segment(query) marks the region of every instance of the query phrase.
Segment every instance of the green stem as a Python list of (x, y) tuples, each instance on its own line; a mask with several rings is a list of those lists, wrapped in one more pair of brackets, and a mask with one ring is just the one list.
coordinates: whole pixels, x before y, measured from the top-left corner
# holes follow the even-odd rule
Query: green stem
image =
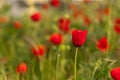
[(56, 80), (58, 80), (58, 74), (59, 66), (60, 54), (57, 54), (57, 58), (56, 69)]
[(96, 71), (98, 68), (98, 67), (97, 65), (94, 69), (93, 73), (92, 74), (92, 80), (94, 80), (94, 76), (96, 72)]
[[(68, 80), (73, 80), (74, 76), (75, 75), (71, 76)], [(76, 74), (76, 75), (80, 73), (81, 71), (80, 69)]]
[(76, 67), (77, 59), (78, 47), (76, 47), (75, 59), (74, 69), (74, 73), (75, 79), (76, 80)]
[(20, 80), (20, 76), (19, 78), (20, 74), (17, 75), (17, 80)]
[[(112, 12), (112, 0), (110, 0), (109, 6), (110, 10), (108, 17), (108, 23), (107, 27), (108, 25), (107, 29), (108, 29), (107, 35), (108, 39), (108, 43), (112, 42), (110, 41), (111, 39), (111, 30), (112, 24), (111, 24)], [(109, 52), (108, 50), (107, 54)], [(111, 46), (112, 48), (112, 45)]]

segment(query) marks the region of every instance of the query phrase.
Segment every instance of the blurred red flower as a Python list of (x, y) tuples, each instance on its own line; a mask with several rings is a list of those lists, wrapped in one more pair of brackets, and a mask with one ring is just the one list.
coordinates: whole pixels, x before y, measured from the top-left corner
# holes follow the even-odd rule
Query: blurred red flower
[(87, 30), (81, 31), (83, 30), (73, 30), (72, 33), (72, 42), (75, 47), (80, 47), (85, 43), (87, 34)]
[(21, 22), (17, 21), (16, 20), (13, 24), (16, 30), (17, 29), (21, 29), (22, 25)]
[(63, 23), (70, 24), (70, 20), (67, 18), (64, 17), (59, 19), (59, 23)]
[(46, 47), (42, 45), (40, 45), (35, 48), (31, 48), (31, 50), (34, 56), (35, 55), (36, 57), (43, 56), (44, 55), (46, 51)]
[(64, 32), (69, 32), (70, 28), (70, 20), (67, 18), (60, 18), (59, 21), (59, 29), (63, 31)]
[(115, 24), (120, 24), (120, 18), (116, 18), (115, 20)]
[(119, 34), (120, 34), (120, 25), (115, 25), (114, 28), (115, 32)]
[(8, 18), (5, 16), (0, 16), (0, 23), (7, 23), (8, 22)]
[(17, 73), (26, 73), (27, 71), (27, 66), (25, 62), (20, 63), (17, 67), (16, 70)]
[(50, 0), (51, 5), (55, 7), (59, 7), (60, 5), (60, 0)]
[(84, 16), (84, 20), (86, 26), (87, 24), (87, 26), (90, 25), (91, 22), (89, 18), (90, 17)]
[(31, 19), (35, 22), (37, 22), (41, 20), (41, 13), (37, 12), (31, 15)]
[(77, 8), (76, 4), (75, 3), (71, 3), (69, 6), (69, 9), (73, 11)]
[(44, 9), (45, 10), (49, 8), (49, 5), (47, 4), (42, 4), (42, 9)]
[(77, 9), (73, 11), (73, 16), (74, 18), (78, 18), (79, 16), (83, 16), (84, 15), (84, 11), (81, 9)]
[(50, 37), (50, 42), (56, 45), (60, 45), (62, 43), (63, 39), (62, 35), (58, 33), (53, 33)]
[(86, 3), (89, 3), (91, 1), (89, 0), (83, 0), (85, 4)]
[(110, 8), (108, 7), (104, 9), (104, 14), (109, 15), (110, 13)]
[(115, 67), (117, 68), (113, 68), (110, 72), (111, 75), (114, 80), (120, 80), (120, 67)]
[(101, 38), (97, 43), (97, 48), (101, 50), (102, 52), (106, 52), (110, 47), (109, 42), (108, 44), (108, 39), (105, 37)]

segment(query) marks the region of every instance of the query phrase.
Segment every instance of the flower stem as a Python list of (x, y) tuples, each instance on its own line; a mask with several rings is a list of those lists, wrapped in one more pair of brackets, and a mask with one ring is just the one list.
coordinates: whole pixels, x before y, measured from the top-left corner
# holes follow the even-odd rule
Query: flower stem
[(78, 47), (76, 47), (75, 59), (74, 69), (74, 73), (75, 79), (76, 80), (76, 67), (77, 59)]
[(98, 67), (97, 65), (94, 69), (93, 73), (92, 74), (92, 80), (94, 80), (94, 78), (96, 71), (98, 68)]
[(58, 72), (59, 66), (60, 54), (57, 54), (57, 58), (56, 69), (56, 80), (58, 80)]
[(20, 80), (20, 74), (17, 75), (17, 80)]

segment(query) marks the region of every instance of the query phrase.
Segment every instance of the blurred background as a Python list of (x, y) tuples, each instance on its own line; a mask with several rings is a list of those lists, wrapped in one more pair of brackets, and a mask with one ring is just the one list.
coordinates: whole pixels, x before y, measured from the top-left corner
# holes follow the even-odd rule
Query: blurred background
[(86, 30), (88, 31), (85, 44), (80, 47), (78, 51), (77, 64), (77, 80), (113, 80), (111, 76), (110, 71), (112, 68), (120, 66), (120, 31), (120, 1), (118, 0), (0, 0), (0, 58), (0, 80), (74, 80), (74, 67), (75, 51), (75, 47), (72, 41), (72, 30), (76, 29), (81, 30)]

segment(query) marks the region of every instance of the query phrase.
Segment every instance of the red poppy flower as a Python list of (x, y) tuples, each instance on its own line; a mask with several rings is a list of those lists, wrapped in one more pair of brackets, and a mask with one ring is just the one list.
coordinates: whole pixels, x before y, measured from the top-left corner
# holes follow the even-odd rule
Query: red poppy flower
[(31, 50), (34, 56), (35, 55), (36, 57), (43, 56), (45, 54), (46, 50), (45, 46), (41, 45), (37, 46), (36, 48), (32, 48)]
[(116, 18), (115, 21), (116, 24), (120, 24), (120, 18)]
[(73, 12), (73, 16), (74, 18), (78, 18), (80, 16), (84, 16), (84, 11), (81, 9), (75, 9)]
[(59, 29), (65, 32), (69, 32), (70, 28), (70, 20), (66, 18), (63, 18), (59, 19)]
[(78, 18), (80, 14), (80, 12), (78, 11), (73, 11), (73, 16), (74, 18)]
[(17, 66), (16, 71), (18, 73), (26, 73), (27, 71), (27, 67), (26, 63), (23, 62), (21, 63)]
[(42, 8), (45, 10), (49, 8), (48, 4), (42, 4)]
[(115, 32), (119, 34), (120, 34), (120, 25), (115, 25), (114, 28)]
[(111, 75), (114, 80), (120, 80), (120, 67), (115, 67), (117, 68), (113, 68), (110, 72)]
[(110, 47), (108, 41), (109, 40), (105, 37), (104, 37), (100, 39), (97, 44), (97, 48), (101, 50), (102, 52), (106, 52)]
[(77, 7), (75, 3), (72, 3), (69, 5), (69, 9), (73, 11), (73, 9), (74, 11)]
[(0, 16), (0, 23), (7, 23), (8, 22), (8, 18), (4, 16)]
[(63, 23), (70, 24), (70, 20), (67, 18), (63, 17), (59, 19), (59, 23)]
[(60, 5), (60, 0), (50, 0), (51, 5), (55, 7), (59, 7)]
[(20, 29), (22, 27), (21, 22), (17, 21), (16, 20), (13, 24), (16, 29)]
[(76, 47), (80, 47), (85, 43), (87, 34), (87, 30), (81, 31), (83, 30), (73, 30), (72, 33), (72, 41), (74, 46)]
[(110, 8), (108, 7), (104, 9), (104, 14), (109, 15), (110, 11)]
[(38, 12), (35, 13), (31, 15), (31, 19), (35, 22), (37, 22), (41, 20), (41, 14)]
[(84, 18), (84, 21), (87, 26), (90, 25), (91, 21), (90, 20), (86, 15)]
[(84, 3), (89, 3), (91, 1), (89, 0), (84, 0)]
[(66, 33), (69, 32), (70, 28), (68, 24), (59, 24), (59, 29)]
[(62, 35), (57, 33), (53, 33), (50, 37), (50, 42), (56, 45), (60, 45), (62, 43), (63, 39)]

